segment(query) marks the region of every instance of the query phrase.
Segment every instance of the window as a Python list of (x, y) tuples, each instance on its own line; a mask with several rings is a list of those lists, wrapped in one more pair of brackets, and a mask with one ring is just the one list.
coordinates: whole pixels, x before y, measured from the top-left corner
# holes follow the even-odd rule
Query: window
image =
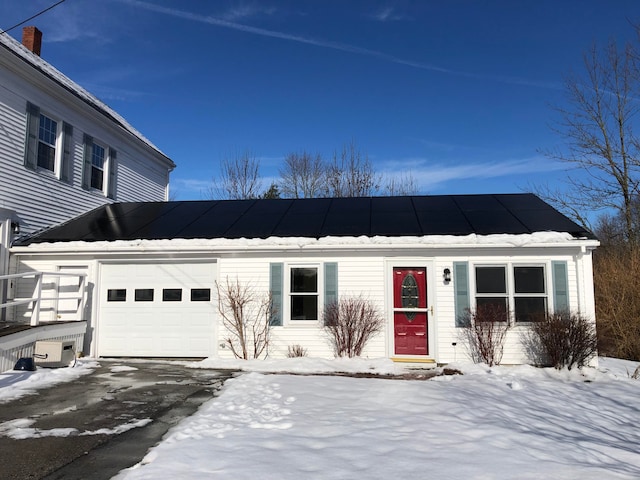
[(135, 289), (135, 301), (138, 302), (152, 302), (154, 298), (154, 290), (152, 289)]
[(163, 289), (163, 296), (162, 300), (166, 302), (178, 302), (182, 301), (182, 289), (178, 288), (176, 289)]
[(486, 267), (476, 267), (476, 308), (479, 309), (486, 306), (493, 306), (503, 309), (506, 313), (508, 310), (508, 299), (506, 277), (506, 267), (502, 266), (488, 266)]
[(210, 289), (208, 288), (202, 288), (198, 289), (191, 289), (191, 301), (194, 302), (199, 302), (201, 301), (206, 302), (210, 301)]
[(56, 157), (56, 145), (58, 133), (58, 122), (40, 113), (39, 118), (38, 140), (37, 157), (37, 163), (38, 167), (54, 172), (55, 169)]
[(318, 320), (318, 299), (319, 295), (318, 288), (318, 268), (312, 267), (292, 267), (290, 270), (290, 316), (291, 320)]
[(84, 152), (83, 159), (82, 187), (87, 190), (99, 191), (108, 197), (114, 199), (116, 198), (116, 193), (117, 153), (115, 149), (94, 141), (93, 137), (85, 133), (83, 137)]
[(110, 302), (122, 302), (126, 301), (126, 289), (109, 289), (107, 293), (107, 301)]
[(513, 284), (510, 288), (507, 266), (476, 266), (475, 270), (476, 290), (475, 299), (477, 308), (487, 305), (493, 305), (504, 308), (505, 312), (512, 310), (515, 321), (519, 323), (535, 321), (547, 312), (548, 308), (546, 285), (546, 275), (544, 266), (523, 266), (517, 265), (512, 267), (513, 271)]
[(539, 320), (547, 311), (547, 301), (545, 285), (545, 276), (544, 267), (540, 266), (514, 266), (514, 312), (516, 322), (529, 322)]
[(105, 148), (98, 144), (94, 143), (92, 146), (91, 163), (91, 180), (90, 187), (99, 190), (103, 191), (104, 178), (105, 156)]

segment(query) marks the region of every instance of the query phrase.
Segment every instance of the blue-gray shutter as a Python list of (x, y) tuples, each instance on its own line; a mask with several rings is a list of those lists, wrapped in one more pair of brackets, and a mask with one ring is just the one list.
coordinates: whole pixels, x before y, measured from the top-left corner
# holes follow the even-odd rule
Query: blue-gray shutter
[(64, 182), (71, 184), (73, 183), (73, 156), (72, 152), (73, 138), (73, 128), (70, 124), (63, 122), (62, 134), (63, 138), (62, 142), (63, 148), (62, 157), (61, 174), (60, 179)]
[(462, 327), (467, 325), (467, 317), (470, 307), (470, 296), (469, 291), (468, 268), (469, 270), (468, 262), (453, 262), (454, 278), (455, 312), (455, 323), (456, 327)]
[(109, 148), (109, 173), (108, 188), (108, 192), (107, 196), (111, 199), (115, 199), (116, 185), (117, 156), (117, 153), (115, 149)]
[(284, 268), (282, 263), (270, 263), (270, 290), (273, 313), (270, 324), (273, 326), (281, 326), (283, 323), (283, 284), (284, 286), (283, 275)]
[(29, 169), (33, 170), (37, 170), (38, 135), (40, 111), (39, 107), (27, 101), (26, 116), (26, 133), (24, 157), (24, 166)]
[(551, 261), (552, 269), (553, 286), (554, 302), (554, 308), (555, 312), (569, 311), (570, 307), (569, 303), (568, 280), (567, 261)]
[(338, 264), (335, 262), (328, 262), (324, 264), (324, 303), (325, 307), (338, 301)]
[(92, 162), (93, 144), (93, 138), (89, 135), (85, 133), (83, 137), (83, 143), (84, 147), (83, 152), (83, 161), (82, 184), (82, 188), (86, 189), (90, 189), (91, 183)]

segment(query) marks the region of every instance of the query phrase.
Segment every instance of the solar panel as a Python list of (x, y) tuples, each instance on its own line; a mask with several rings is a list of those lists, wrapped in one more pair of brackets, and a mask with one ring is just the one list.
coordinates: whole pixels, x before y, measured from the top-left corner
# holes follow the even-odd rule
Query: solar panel
[(139, 239), (203, 238), (265, 238), (269, 236), (296, 237), (347, 236), (466, 235), (474, 233), (481, 235), (504, 233), (520, 234), (538, 231), (564, 231), (579, 237), (595, 238), (592, 234), (532, 194), (501, 194), (497, 195), (455, 195), (358, 198), (281, 199), (118, 203), (102, 206), (88, 213), (29, 238), (18, 239), (14, 245), (25, 245), (42, 242), (84, 240), (88, 241)]

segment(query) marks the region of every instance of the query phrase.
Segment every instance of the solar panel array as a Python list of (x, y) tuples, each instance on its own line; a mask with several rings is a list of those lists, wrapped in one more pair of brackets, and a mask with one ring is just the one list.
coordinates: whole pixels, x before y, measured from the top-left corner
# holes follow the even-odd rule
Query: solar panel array
[(578, 238), (595, 238), (593, 234), (563, 215), (533, 194), (495, 194), (491, 195), (456, 195), (346, 198), (229, 200), (119, 203), (105, 205), (74, 219), (28, 238), (21, 239), (13, 245), (27, 245), (33, 243), (75, 241), (102, 241), (181, 238), (188, 239), (294, 237), (320, 238), (327, 236), (391, 236), (521, 234), (543, 231), (567, 232)]

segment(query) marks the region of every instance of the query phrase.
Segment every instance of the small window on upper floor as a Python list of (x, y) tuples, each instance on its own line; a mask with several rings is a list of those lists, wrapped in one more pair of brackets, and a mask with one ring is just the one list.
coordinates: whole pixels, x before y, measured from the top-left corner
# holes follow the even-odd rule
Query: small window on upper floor
[(105, 159), (105, 148), (97, 143), (92, 144), (91, 165), (91, 180), (90, 187), (99, 190), (103, 190), (104, 181)]
[(56, 118), (48, 113), (42, 113), (37, 105), (27, 102), (26, 115), (26, 131), (24, 157), (24, 166), (32, 171), (51, 172), (62, 181), (69, 184), (73, 184), (73, 127), (69, 124)]
[(116, 150), (95, 140), (90, 135), (85, 134), (83, 139), (84, 147), (84, 154), (82, 184), (83, 188), (87, 190), (98, 191), (110, 198), (115, 199), (116, 189), (116, 181), (117, 163)]
[(37, 159), (37, 163), (38, 167), (54, 172), (56, 164), (56, 148), (58, 133), (58, 122), (40, 113), (39, 118), (38, 140)]

